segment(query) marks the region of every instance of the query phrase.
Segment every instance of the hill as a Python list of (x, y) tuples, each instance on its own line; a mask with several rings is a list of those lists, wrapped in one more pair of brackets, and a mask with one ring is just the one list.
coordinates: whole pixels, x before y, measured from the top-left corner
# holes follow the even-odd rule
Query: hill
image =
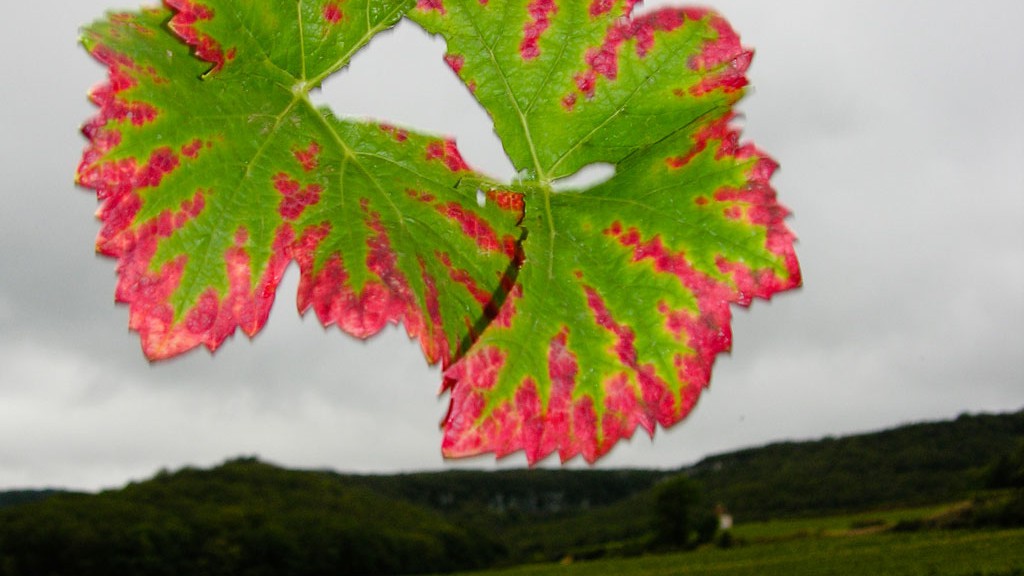
[(57, 494), (45, 500), (0, 509), (0, 576), (61, 574), (92, 575), (248, 575), (391, 574), (432, 572), (481, 567), (492, 563), (499, 550), (485, 540), (424, 507), (382, 496), (336, 473), (286, 470), (251, 459), (236, 459), (211, 470), (184, 469), (173, 473), (160, 473), (153, 479), (93, 495)]
[(187, 468), (96, 495), (29, 491), (0, 493), (0, 576), (36, 574), (383, 574), (437, 572), (592, 554), (639, 552), (649, 543), (656, 485), (670, 477), (686, 474), (703, 486), (703, 509), (724, 503), (739, 521), (922, 504), (958, 499), (983, 486), (993, 467), (1024, 444), (1024, 411), (999, 415), (964, 415), (950, 422), (915, 424), (875, 433), (807, 442), (781, 443), (708, 457), (695, 465), (674, 470), (574, 470), (450, 471), (381, 476), (288, 470), (250, 458), (232, 460), (210, 470)]
[(59, 494), (68, 494), (68, 491), (52, 489), (29, 489), (27, 490), (18, 490), (0, 491), (0, 509), (6, 507), (19, 505), (44, 500)]
[(1012, 453), (1024, 440), (1024, 414), (1023, 410), (1015, 413), (996, 415), (963, 415), (952, 421), (913, 424), (879, 432), (807, 442), (780, 443), (705, 458), (685, 472), (702, 483), (707, 496), (714, 501), (725, 503), (737, 517), (756, 519), (859, 510), (871, 507), (935, 503), (963, 497), (969, 490), (981, 488), (988, 468), (999, 458)]

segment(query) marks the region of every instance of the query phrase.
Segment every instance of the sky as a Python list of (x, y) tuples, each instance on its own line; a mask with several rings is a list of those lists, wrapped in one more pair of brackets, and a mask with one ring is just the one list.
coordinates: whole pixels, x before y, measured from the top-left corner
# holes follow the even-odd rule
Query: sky
[[(734, 352), (719, 357), (710, 387), (687, 420), (650, 438), (641, 433), (617, 446), (598, 466), (675, 468), (716, 453), (773, 442), (843, 435), (978, 412), (1007, 412), (1024, 408), (1024, 72), (1024, 3), (1013, 0), (949, 1), (710, 0), (757, 52), (749, 76), (753, 86), (740, 108), (745, 135), (782, 164), (773, 181), (797, 235), (805, 287), (734, 311)], [(136, 7), (128, 0), (13, 3), (0, 21), (0, 195), (0, 489), (58, 487), (88, 490), (111, 488), (186, 465), (207, 467), (237, 456), (255, 456), (284, 466), (370, 473), (525, 466), (522, 456), (446, 461), (440, 456), (441, 422), (448, 399), (437, 395), (440, 377), (399, 328), (363, 343), (295, 313), (296, 267), (289, 268), (267, 326), (253, 341), (238, 335), (213, 355), (203, 350), (157, 365), (145, 361), (136, 335), (127, 330), (127, 309), (114, 303), (115, 261), (94, 255), (96, 196), (74, 186), (74, 172), (85, 144), (78, 127), (96, 112), (85, 96), (106, 74), (77, 44), (78, 29), (110, 9)], [(514, 175), (486, 116), (442, 62), (443, 43), (405, 22), (391, 33), (379, 37), (313, 97), (341, 114), (382, 118), (423, 131), (454, 135), (468, 163), (499, 178)]]

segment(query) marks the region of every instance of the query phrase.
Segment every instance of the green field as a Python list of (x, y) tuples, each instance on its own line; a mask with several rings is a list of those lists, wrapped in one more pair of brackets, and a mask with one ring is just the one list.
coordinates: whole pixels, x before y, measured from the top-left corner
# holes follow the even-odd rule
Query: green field
[(708, 546), (692, 552), (581, 562), (566, 561), (560, 564), (531, 565), (508, 569), (473, 573), (477, 576), (580, 576), (603, 575), (651, 576), (690, 575), (782, 576), (875, 575), (898, 576), (1024, 576), (1024, 529), (1002, 530), (924, 530), (912, 532), (889, 531), (898, 522), (930, 518), (947, 512), (956, 504), (936, 507), (876, 512), (821, 518), (772, 521), (737, 526), (733, 533), (739, 545), (726, 549)]
[(970, 503), (958, 502), (931, 506), (862, 512), (821, 517), (793, 518), (739, 524), (731, 531), (735, 538), (753, 543), (798, 538), (832, 536), (844, 536), (868, 532), (876, 532), (892, 528), (901, 523), (924, 521), (944, 516)]
[(884, 533), (852, 536), (809, 538), (743, 546), (729, 549), (708, 548), (692, 552), (635, 558), (561, 564), (527, 566), (498, 571), (479, 572), (474, 575), (513, 576), (556, 576), (623, 575), (636, 576), (705, 575), (795, 576), (804, 575), (969, 576), (1024, 576), (1024, 529), (997, 531), (934, 531), (905, 534)]

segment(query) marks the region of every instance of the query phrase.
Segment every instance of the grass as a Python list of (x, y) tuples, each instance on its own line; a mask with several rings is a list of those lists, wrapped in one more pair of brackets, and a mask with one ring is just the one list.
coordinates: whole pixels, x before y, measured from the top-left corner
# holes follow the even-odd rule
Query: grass
[(1000, 530), (925, 530), (913, 532), (893, 532), (888, 530), (902, 521), (924, 520), (946, 513), (957, 505), (864, 513), (822, 518), (785, 520), (739, 525), (733, 530), (734, 540), (743, 544), (727, 549), (708, 546), (691, 552), (572, 563), (531, 565), (501, 570), (478, 572), (473, 576), (595, 576), (599, 575), (650, 576), (716, 575), (723, 576), (813, 576), (878, 574), (889, 576), (1024, 576), (1024, 529)]
[(876, 532), (892, 528), (902, 522), (921, 521), (938, 517), (966, 504), (964, 502), (926, 507), (873, 511), (834, 516), (775, 520), (742, 524), (737, 524), (732, 533), (735, 538), (752, 542), (759, 542), (815, 536), (841, 536), (869, 532)]
[(707, 548), (693, 552), (568, 564), (533, 565), (499, 571), (479, 572), (475, 576), (589, 576), (593, 575), (656, 576), (712, 575), (731, 576), (869, 575), (904, 576), (1024, 576), (1024, 529), (998, 531), (932, 531), (907, 534), (881, 533), (841, 537), (800, 539), (753, 545), (729, 549)]

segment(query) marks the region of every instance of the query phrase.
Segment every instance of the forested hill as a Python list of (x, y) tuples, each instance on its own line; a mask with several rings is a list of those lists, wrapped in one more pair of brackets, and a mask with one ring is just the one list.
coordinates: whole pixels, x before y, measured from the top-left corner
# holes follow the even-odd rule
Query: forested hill
[(804, 442), (780, 443), (709, 457), (686, 471), (702, 485), (707, 497), (726, 504), (734, 514), (749, 518), (768, 518), (844, 510), (860, 510), (870, 507), (938, 502), (961, 498), (971, 490), (983, 488), (986, 472), (997, 458), (1015, 452), (1024, 442), (1024, 409), (1015, 413), (996, 415), (963, 415), (952, 421), (914, 424), (874, 433)]
[[(763, 517), (840, 509), (856, 509), (879, 504), (941, 501), (977, 487), (984, 470), (998, 457), (1012, 452), (1024, 439), (1024, 409), (1015, 413), (962, 415), (955, 420), (913, 424), (873, 433), (801, 442), (783, 442), (707, 457), (695, 465), (671, 470), (566, 470), (450, 471), (389, 475), (350, 475), (326, 471), (288, 471), (248, 458), (236, 459), (210, 471), (187, 468), (175, 473), (162, 472), (154, 479), (106, 494), (130, 495), (154, 483), (173, 491), (177, 483), (247, 481), (246, 472), (257, 475), (273, 467), (276, 479), (301, 478), (311, 474), (350, 486), (361, 486), (389, 499), (399, 499), (447, 513), (467, 509), (526, 515), (560, 514), (586, 510), (620, 501), (644, 491), (662, 478), (682, 472), (700, 481), (707, 496), (726, 504), (734, 511)], [(48, 490), (0, 491), (0, 509), (48, 498), (60, 491)]]
[(0, 493), (0, 576), (27, 574), (376, 574), (437, 572), (548, 558), (611, 542), (642, 542), (650, 535), (654, 487), (667, 477), (684, 473), (699, 482), (705, 508), (724, 503), (739, 521), (954, 500), (984, 487), (997, 461), (1019, 468), (1024, 457), (1024, 411), (1000, 415), (964, 415), (952, 421), (911, 425), (876, 433), (808, 442), (781, 443), (706, 458), (694, 466), (670, 470), (521, 470), (490, 472), (454, 471), (380, 476), (289, 470), (250, 458), (235, 459), (209, 470), (187, 468), (96, 495), (31, 491)]
[[(733, 512), (760, 517), (848, 509), (891, 503), (923, 503), (954, 498), (977, 486), (986, 467), (1001, 455), (1009, 454), (1024, 441), (1024, 409), (1013, 413), (962, 415), (955, 420), (912, 424), (872, 433), (810, 441), (777, 443), (708, 457), (693, 465), (670, 470), (592, 470), (542, 469), (487, 472), (462, 470), (391, 475), (352, 475), (327, 471), (304, 471), (280, 469), (251, 458), (241, 458), (209, 471), (187, 468), (175, 473), (162, 472), (154, 479), (106, 494), (129, 494), (155, 483), (172, 492), (177, 483), (226, 480), (246, 482), (245, 472), (259, 475), (262, 470), (273, 468), (277, 479), (300, 478), (311, 474), (350, 486), (364, 487), (385, 498), (398, 499), (446, 513), (485, 509), (496, 513), (538, 516), (583, 511), (621, 501), (641, 493), (666, 476), (684, 473), (700, 481), (707, 496), (728, 505)], [(0, 491), (0, 509), (48, 498), (60, 491), (48, 490)]]
[(51, 496), (59, 494), (70, 494), (66, 491), (51, 489), (32, 489), (28, 490), (20, 490), (0, 491), (0, 509), (5, 507), (18, 505), (47, 499)]
[(708, 457), (695, 465), (668, 471), (642, 470), (522, 470), (491, 472), (454, 471), (388, 476), (354, 477), (356, 481), (374, 490), (446, 512), (472, 510), (535, 516), (583, 511), (633, 498), (667, 476), (682, 472), (699, 481), (707, 499), (724, 504), (734, 513), (749, 518), (781, 517), (882, 506), (939, 502), (963, 497), (970, 490), (983, 488), (985, 473), (997, 458), (1011, 453), (1024, 442), (1024, 410), (1006, 414), (961, 415), (956, 420), (913, 424), (879, 432), (802, 442), (785, 442)]
[(0, 509), (0, 576), (71, 574), (79, 576), (189, 575), (339, 575), (406, 574), (475, 568), (490, 565), (500, 553), (492, 542), (473, 534), (434, 511), (397, 499), (390, 499), (335, 473), (285, 470), (250, 458), (232, 460), (212, 470), (185, 469), (172, 473), (162, 472), (152, 479), (97, 494), (55, 494), (46, 499)]

